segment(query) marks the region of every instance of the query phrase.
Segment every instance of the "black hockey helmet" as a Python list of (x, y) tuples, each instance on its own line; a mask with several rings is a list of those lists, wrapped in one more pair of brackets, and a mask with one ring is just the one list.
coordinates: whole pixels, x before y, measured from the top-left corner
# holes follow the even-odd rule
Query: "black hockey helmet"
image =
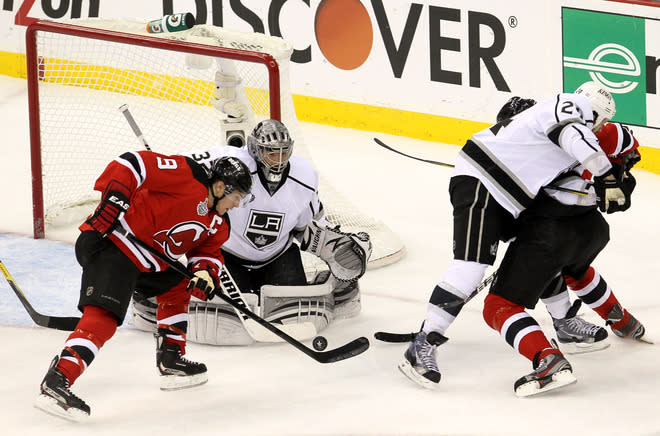
[(497, 115), (496, 119), (498, 123), (506, 119), (510, 118), (527, 109), (533, 106), (537, 103), (535, 99), (526, 99), (516, 96), (509, 99), (502, 107)]
[(237, 191), (244, 196), (251, 196), (252, 183), (252, 177), (248, 166), (238, 158), (225, 156), (215, 160), (211, 164), (208, 185), (211, 186), (220, 179), (225, 185), (225, 189), (223, 197), (235, 191)]

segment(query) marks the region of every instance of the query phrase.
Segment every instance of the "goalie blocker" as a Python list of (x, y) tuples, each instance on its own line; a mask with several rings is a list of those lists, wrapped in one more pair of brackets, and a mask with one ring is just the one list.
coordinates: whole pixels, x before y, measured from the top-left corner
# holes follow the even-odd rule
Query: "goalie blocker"
[[(241, 293), (242, 298), (251, 310), (298, 340), (310, 340), (334, 320), (353, 317), (360, 313), (361, 307), (359, 287), (357, 280), (350, 282), (337, 280), (327, 271), (321, 271), (312, 283), (306, 286), (281, 286), (263, 285), (259, 295), (251, 293)], [(258, 341), (275, 342), (277, 338), (256, 338), (247, 331), (243, 323), (230, 305), (217, 298), (205, 301), (192, 298), (190, 302), (187, 339), (192, 342), (215, 345), (249, 345)], [(156, 331), (156, 298), (147, 298), (136, 292), (133, 296), (132, 307), (133, 325), (139, 329), (151, 332)]]

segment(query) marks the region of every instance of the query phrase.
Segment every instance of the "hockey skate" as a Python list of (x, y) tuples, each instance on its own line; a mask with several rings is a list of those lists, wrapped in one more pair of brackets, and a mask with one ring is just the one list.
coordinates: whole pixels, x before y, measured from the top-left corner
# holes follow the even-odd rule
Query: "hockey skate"
[(176, 344), (171, 344), (165, 343), (165, 334), (154, 334), (157, 344), (156, 362), (160, 373), (160, 390), (175, 390), (187, 388), (203, 384), (208, 381), (207, 369), (205, 364), (190, 361), (182, 356), (180, 347)]
[(41, 393), (37, 398), (34, 404), (35, 407), (47, 413), (69, 420), (78, 422), (87, 419), (90, 414), (90, 407), (82, 400), (76, 396), (70, 391), (68, 379), (56, 367), (59, 360), (59, 356), (55, 356), (50, 365), (49, 369), (40, 386)]
[(423, 387), (433, 389), (439, 382), (441, 377), (436, 360), (436, 347), (446, 342), (449, 339), (436, 332), (427, 333), (420, 331), (416, 336), (404, 354), (404, 359), (402, 363), (398, 365), (399, 370), (410, 379)]
[(622, 308), (619, 304), (615, 304), (608, 314), (607, 324), (615, 335), (622, 338), (630, 338), (652, 344), (655, 342), (646, 334), (645, 327), (632, 315), (626, 310)]
[(572, 373), (572, 368), (569, 362), (565, 358), (558, 350), (550, 354), (539, 360), (537, 354), (533, 361), (533, 372), (517, 380), (514, 385), (514, 391), (518, 397), (525, 397), (539, 394), (565, 386), (576, 382), (577, 380)]
[(553, 325), (556, 331), (561, 350), (565, 353), (570, 354), (586, 353), (600, 350), (609, 347), (608, 334), (605, 328), (599, 326), (586, 321), (577, 314), (582, 302), (581, 300), (576, 300), (563, 319), (557, 319), (553, 318)]

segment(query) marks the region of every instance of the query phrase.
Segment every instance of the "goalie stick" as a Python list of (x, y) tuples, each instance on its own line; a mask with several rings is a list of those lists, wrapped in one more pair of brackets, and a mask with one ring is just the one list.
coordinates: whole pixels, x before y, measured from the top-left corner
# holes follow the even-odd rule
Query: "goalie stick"
[[(257, 342), (282, 342), (283, 340), (260, 327), (257, 323), (250, 319), (240, 310), (235, 307), (233, 307), (235, 313), (249, 335)], [(312, 339), (317, 333), (314, 323), (308, 322), (290, 324), (282, 325), (282, 329), (298, 340)], [(239, 305), (248, 309), (248, 307), (232, 277), (223, 269), (220, 276), (220, 285), (225, 293), (235, 301)], [(127, 104), (123, 104), (118, 109), (124, 116), (127, 122), (136, 136), (148, 151), (152, 151), (143, 133), (131, 113)]]
[[(417, 333), (418, 332), (404, 333), (377, 332), (373, 335), (375, 339), (385, 342), (394, 343), (401, 343), (413, 341)], [(498, 271), (494, 271), (491, 275), (486, 278), (469, 296), (464, 299), (443, 303), (444, 304), (435, 305), (440, 308), (447, 308), (454, 307), (461, 304), (465, 304), (477, 295), (481, 291), (491, 284), (496, 277)]]
[[(347, 359), (353, 357), (362, 353), (369, 348), (369, 340), (365, 337), (360, 337), (340, 347), (326, 351), (315, 351), (309, 348), (271, 323), (260, 317), (222, 292), (214, 294), (236, 309), (240, 311), (261, 326), (290, 344), (308, 356), (320, 363), (331, 363)], [(185, 277), (190, 279), (194, 276), (178, 262), (173, 261), (157, 250), (124, 229), (116, 229), (126, 238), (145, 249)]]
[[(382, 147), (393, 152), (407, 157), (416, 160), (436, 165), (445, 167), (454, 168), (455, 165), (433, 160), (421, 158), (407, 154), (395, 149), (381, 141), (381, 140), (377, 138), (373, 138), (376, 143)], [(570, 193), (577, 195), (583, 196), (587, 196), (591, 195), (587, 192), (585, 192), (551, 185), (547, 185), (542, 188), (544, 188)]]
[(32, 320), (39, 326), (66, 331), (74, 331), (80, 319), (79, 317), (63, 317), (43, 315), (36, 311), (29, 302), (0, 259), (0, 269), (2, 273), (12, 289), (15, 293)]

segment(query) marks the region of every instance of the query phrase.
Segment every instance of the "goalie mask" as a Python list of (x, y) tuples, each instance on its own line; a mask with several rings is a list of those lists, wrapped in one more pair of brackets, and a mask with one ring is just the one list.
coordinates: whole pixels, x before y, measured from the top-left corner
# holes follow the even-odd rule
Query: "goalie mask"
[(277, 183), (280, 181), (282, 174), (286, 168), (293, 149), (293, 141), (290, 136), (288, 130), (280, 121), (270, 119), (259, 122), (247, 138), (247, 150), (257, 163), (263, 174), (268, 182)]
[(594, 132), (598, 132), (603, 124), (613, 118), (616, 112), (615, 102), (610, 92), (606, 88), (593, 81), (585, 82), (576, 89), (575, 94), (582, 95), (588, 99), (594, 113), (594, 125), (592, 129)]
[(246, 164), (239, 159), (234, 157), (222, 157), (212, 162), (209, 177), (208, 186), (212, 187), (214, 183), (220, 180), (225, 184), (225, 189), (222, 197), (214, 197), (214, 203), (210, 209), (214, 209), (218, 201), (228, 195), (238, 191), (242, 198), (239, 206), (244, 207), (255, 198), (251, 192), (253, 182), (250, 171)]

